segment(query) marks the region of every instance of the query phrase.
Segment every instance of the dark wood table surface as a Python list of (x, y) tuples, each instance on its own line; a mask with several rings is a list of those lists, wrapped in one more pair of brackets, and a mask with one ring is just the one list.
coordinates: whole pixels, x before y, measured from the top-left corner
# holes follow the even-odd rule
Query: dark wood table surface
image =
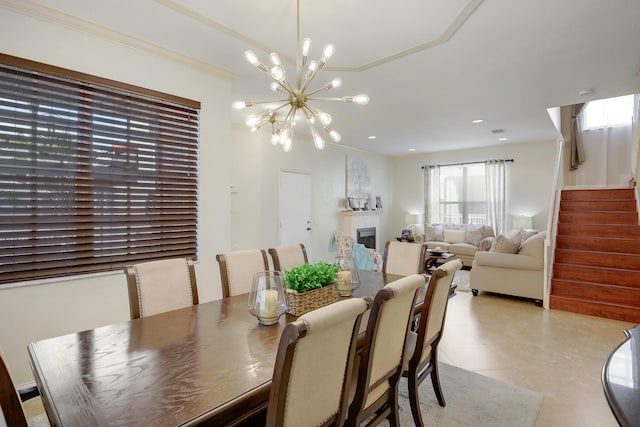
[[(35, 342), (28, 346), (33, 371), (48, 415), (53, 426), (155, 426), (224, 425), (244, 415), (253, 408), (266, 407), (274, 363), (281, 332), (292, 316), (283, 316), (277, 325), (263, 326), (248, 312), (246, 294), (165, 313)], [(362, 286), (353, 293), (357, 296), (374, 295), (383, 285), (402, 277), (361, 270)]]

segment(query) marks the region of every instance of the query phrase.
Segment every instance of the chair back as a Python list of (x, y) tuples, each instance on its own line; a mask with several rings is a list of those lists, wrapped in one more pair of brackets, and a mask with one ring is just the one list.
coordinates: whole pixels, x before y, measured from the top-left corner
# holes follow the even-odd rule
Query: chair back
[(23, 409), (22, 404), (17, 391), (15, 388), (7, 367), (1, 349), (0, 351), (0, 408), (1, 410), (0, 417), (4, 416), (4, 420), (7, 426), (16, 427), (28, 427), (27, 421)]
[(414, 353), (409, 355), (411, 363), (421, 364), (427, 361), (433, 349), (429, 347), (436, 346), (442, 335), (451, 286), (455, 273), (462, 268), (462, 264), (461, 260), (452, 260), (437, 268), (432, 275), (429, 281), (422, 309), (417, 331), (409, 334), (417, 334)]
[(216, 258), (219, 264), (222, 286), (223, 298), (245, 293), (248, 293), (251, 289), (253, 275), (258, 272), (269, 270), (269, 266), (266, 251), (259, 249), (249, 250), (236, 251), (218, 254)]
[(271, 255), (273, 262), (274, 270), (283, 272), (286, 270), (298, 265), (304, 264), (308, 264), (308, 258), (304, 244), (293, 245), (281, 246), (268, 249), (268, 253)]
[[(414, 274), (388, 284), (376, 294), (368, 321), (365, 344), (360, 357), (357, 383), (354, 397), (349, 409), (349, 424), (358, 425), (363, 421), (367, 419), (385, 405), (390, 405), (389, 411), (397, 418), (397, 402), (398, 382), (402, 372), (406, 336), (413, 317), (413, 310), (416, 291), (426, 283), (425, 275)], [(384, 418), (388, 417), (390, 413), (384, 413)]]
[(398, 274), (396, 275), (408, 276), (412, 274), (421, 274), (425, 272), (425, 263), (426, 245), (413, 243), (393, 241), (386, 242), (383, 258), (383, 273)]
[(267, 426), (341, 426), (345, 421), (348, 395), (346, 391), (354, 360), (361, 318), (372, 299), (352, 298), (337, 302), (307, 313), (285, 327), (281, 337), (275, 364), (267, 414)]
[(139, 263), (125, 267), (128, 286), (131, 318), (135, 319), (198, 304), (198, 295), (195, 271), (193, 261), (188, 258), (173, 258)]

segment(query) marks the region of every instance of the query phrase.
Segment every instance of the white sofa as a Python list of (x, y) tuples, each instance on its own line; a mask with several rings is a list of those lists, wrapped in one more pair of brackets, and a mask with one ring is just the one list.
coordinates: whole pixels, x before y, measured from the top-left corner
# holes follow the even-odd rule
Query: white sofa
[[(479, 291), (485, 291), (527, 298), (536, 300), (536, 305), (542, 306), (544, 279), (544, 241), (547, 233), (543, 231), (533, 235), (520, 244), (516, 253), (508, 253), (492, 251), (480, 251), (476, 252), (470, 275), (470, 286), (475, 297)], [(498, 240), (504, 236), (498, 236)]]
[(464, 267), (471, 267), (476, 252), (486, 247), (491, 243), (487, 239), (494, 236), (494, 232), (492, 227), (488, 225), (466, 224), (426, 224), (424, 230), (424, 234), (418, 234), (414, 237), (416, 242), (421, 242), (427, 245), (427, 249), (433, 249), (440, 248), (454, 254), (456, 259), (461, 259)]

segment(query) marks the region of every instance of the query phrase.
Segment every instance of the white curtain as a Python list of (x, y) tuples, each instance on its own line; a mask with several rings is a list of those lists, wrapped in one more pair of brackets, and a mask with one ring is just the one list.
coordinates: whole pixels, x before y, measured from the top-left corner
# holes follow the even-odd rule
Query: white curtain
[(439, 205), (440, 201), (440, 166), (424, 166), (424, 191), (425, 213), (424, 217), (426, 224), (440, 223), (440, 209)]
[(496, 235), (503, 234), (504, 232), (505, 219), (506, 179), (505, 180), (506, 169), (504, 160), (488, 160), (485, 165), (486, 192), (487, 212), (487, 224), (492, 226)]

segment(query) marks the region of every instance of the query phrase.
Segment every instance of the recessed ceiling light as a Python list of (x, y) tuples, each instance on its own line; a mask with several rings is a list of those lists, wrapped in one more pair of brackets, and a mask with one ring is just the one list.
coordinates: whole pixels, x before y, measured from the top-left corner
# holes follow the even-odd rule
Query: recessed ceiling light
[(482, 123), (483, 121), (483, 119), (476, 119), (471, 121), (473, 122), (471, 123), (479, 124), (477, 123)]
[(503, 137), (502, 137), (497, 140), (501, 141), (505, 141), (509, 138)]
[(415, 148), (409, 148), (409, 151), (415, 151)]
[(372, 136), (367, 136), (369, 137), (367, 138), (372, 140), (378, 138), (374, 135), (370, 135)]

